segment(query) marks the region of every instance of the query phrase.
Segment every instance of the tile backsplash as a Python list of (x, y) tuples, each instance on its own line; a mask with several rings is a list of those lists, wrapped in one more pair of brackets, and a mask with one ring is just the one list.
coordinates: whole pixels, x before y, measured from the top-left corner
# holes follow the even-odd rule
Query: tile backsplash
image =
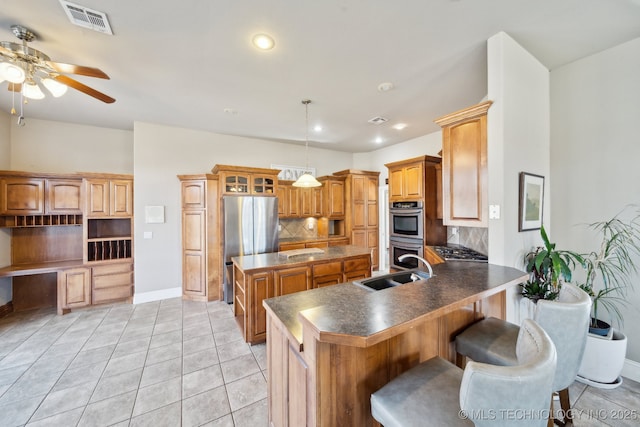
[(488, 228), (461, 227), (457, 227), (457, 233), (452, 235), (452, 227), (448, 227), (448, 243), (460, 244), (461, 245), (474, 250), (483, 254), (488, 255)]
[(315, 218), (305, 218), (301, 219), (283, 219), (279, 221), (281, 227), (279, 233), (279, 239), (290, 238), (316, 238), (318, 229), (317, 224), (318, 220)]

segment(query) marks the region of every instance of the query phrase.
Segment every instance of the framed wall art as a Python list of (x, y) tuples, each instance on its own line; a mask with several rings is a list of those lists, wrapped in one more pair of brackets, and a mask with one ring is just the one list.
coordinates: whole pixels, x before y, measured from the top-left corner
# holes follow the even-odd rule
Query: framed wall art
[(543, 217), (544, 183), (544, 177), (539, 175), (532, 174), (524, 172), (520, 172), (519, 177), (519, 216), (518, 227), (519, 232), (540, 229), (542, 225)]
[(271, 169), (280, 169), (281, 171), (278, 175), (278, 180), (289, 180), (296, 181), (300, 176), (306, 172), (308, 172), (315, 177), (316, 173), (315, 168), (308, 168), (296, 166), (291, 166), (271, 164)]

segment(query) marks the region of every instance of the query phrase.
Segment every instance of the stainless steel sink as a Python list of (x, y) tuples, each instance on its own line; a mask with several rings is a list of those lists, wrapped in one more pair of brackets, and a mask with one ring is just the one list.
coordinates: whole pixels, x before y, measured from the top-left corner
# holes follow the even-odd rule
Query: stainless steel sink
[(379, 276), (353, 281), (354, 284), (365, 288), (368, 290), (381, 290), (407, 283), (423, 280), (427, 280), (431, 277), (428, 272), (416, 269), (406, 270)]

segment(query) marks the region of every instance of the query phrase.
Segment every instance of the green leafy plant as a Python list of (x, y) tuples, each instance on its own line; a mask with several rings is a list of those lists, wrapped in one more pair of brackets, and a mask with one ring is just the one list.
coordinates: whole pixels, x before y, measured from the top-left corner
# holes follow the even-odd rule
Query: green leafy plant
[(640, 256), (640, 209), (628, 222), (620, 218), (621, 214), (616, 215), (611, 220), (591, 223), (587, 226), (600, 235), (601, 240), (599, 249), (583, 255), (583, 265), (586, 270), (586, 277), (585, 282), (578, 285), (592, 297), (592, 327), (599, 319), (599, 309), (603, 307), (617, 324), (622, 324), (623, 320), (620, 308), (627, 303), (625, 298), (628, 290), (634, 287), (634, 280), (638, 272), (637, 261)]
[(529, 252), (525, 257), (526, 267), (526, 271), (530, 273), (530, 279), (524, 284), (522, 284), (522, 295), (535, 301), (542, 299), (553, 300), (558, 297), (561, 281), (570, 282), (572, 279), (572, 271), (575, 267), (576, 263), (582, 264), (583, 260), (581, 255), (571, 251), (561, 250), (556, 249), (556, 243), (551, 243), (544, 226), (541, 226), (540, 233), (544, 246), (538, 247), (533, 251)]

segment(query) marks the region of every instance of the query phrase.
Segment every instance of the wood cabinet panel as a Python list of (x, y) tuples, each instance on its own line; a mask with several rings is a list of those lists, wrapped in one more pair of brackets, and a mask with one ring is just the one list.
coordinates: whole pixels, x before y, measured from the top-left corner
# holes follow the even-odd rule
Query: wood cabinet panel
[(48, 179), (46, 183), (45, 212), (55, 214), (82, 214), (83, 207), (82, 188), (82, 180)]
[(89, 268), (75, 268), (58, 272), (58, 309), (70, 309), (85, 306), (91, 304), (91, 274)]
[(133, 262), (120, 262), (101, 266), (93, 266), (92, 271), (91, 287), (92, 293), (92, 303), (96, 304), (129, 298), (133, 297), (133, 284), (134, 280), (133, 271)]
[(186, 294), (200, 296), (205, 296), (205, 285), (206, 281), (205, 272), (205, 257), (203, 253), (199, 252), (184, 252), (183, 257), (183, 292)]
[(280, 296), (311, 289), (310, 272), (309, 267), (297, 267), (282, 269), (274, 271), (274, 280), (276, 288), (276, 296)]
[(109, 216), (109, 184), (108, 180), (87, 180), (86, 189), (87, 205), (86, 214), (88, 217), (95, 216)]
[(41, 178), (15, 177), (7, 177), (0, 180), (0, 214), (7, 215), (31, 215), (44, 213), (44, 202), (45, 180)]
[(92, 217), (103, 217), (107, 216), (120, 217), (131, 217), (133, 214), (133, 180), (107, 179), (93, 179), (86, 179), (87, 216)]
[(129, 180), (110, 180), (110, 216), (131, 216), (133, 213), (133, 182)]
[(307, 422), (307, 401), (308, 379), (307, 371), (308, 367), (297, 348), (289, 344), (288, 349), (288, 387), (289, 405), (290, 409), (288, 413), (288, 425), (292, 427), (309, 425)]
[(182, 228), (183, 244), (183, 249), (187, 251), (205, 251), (206, 223), (206, 212), (201, 210), (202, 211), (187, 211), (183, 212)]
[(443, 195), (443, 221), (445, 225), (454, 226), (488, 227), (488, 213), (487, 201), (488, 194), (487, 171), (487, 153), (486, 116), (492, 101), (488, 101), (435, 120), (442, 127), (443, 147), (442, 177)]
[[(379, 230), (378, 209), (378, 172), (350, 170), (335, 172), (335, 176), (345, 177), (345, 234), (351, 238), (351, 245), (373, 249), (378, 253), (377, 243), (377, 238), (369, 243), (369, 236), (377, 235)], [(378, 261), (376, 257), (372, 264), (374, 269), (378, 269)]]
[(321, 215), (331, 219), (342, 219), (345, 215), (345, 184), (344, 177), (335, 177), (322, 177), (318, 180), (324, 185), (321, 187), (323, 195), (322, 202), (323, 205)]
[(250, 276), (251, 286), (249, 296), (251, 304), (249, 308), (244, 308), (250, 310), (249, 329), (249, 335), (244, 338), (251, 342), (258, 340), (264, 340), (266, 336), (266, 310), (261, 302), (265, 299), (275, 297), (273, 274), (268, 272), (254, 274)]
[(206, 186), (204, 180), (187, 180), (181, 182), (182, 206), (183, 209), (202, 209), (206, 208)]

